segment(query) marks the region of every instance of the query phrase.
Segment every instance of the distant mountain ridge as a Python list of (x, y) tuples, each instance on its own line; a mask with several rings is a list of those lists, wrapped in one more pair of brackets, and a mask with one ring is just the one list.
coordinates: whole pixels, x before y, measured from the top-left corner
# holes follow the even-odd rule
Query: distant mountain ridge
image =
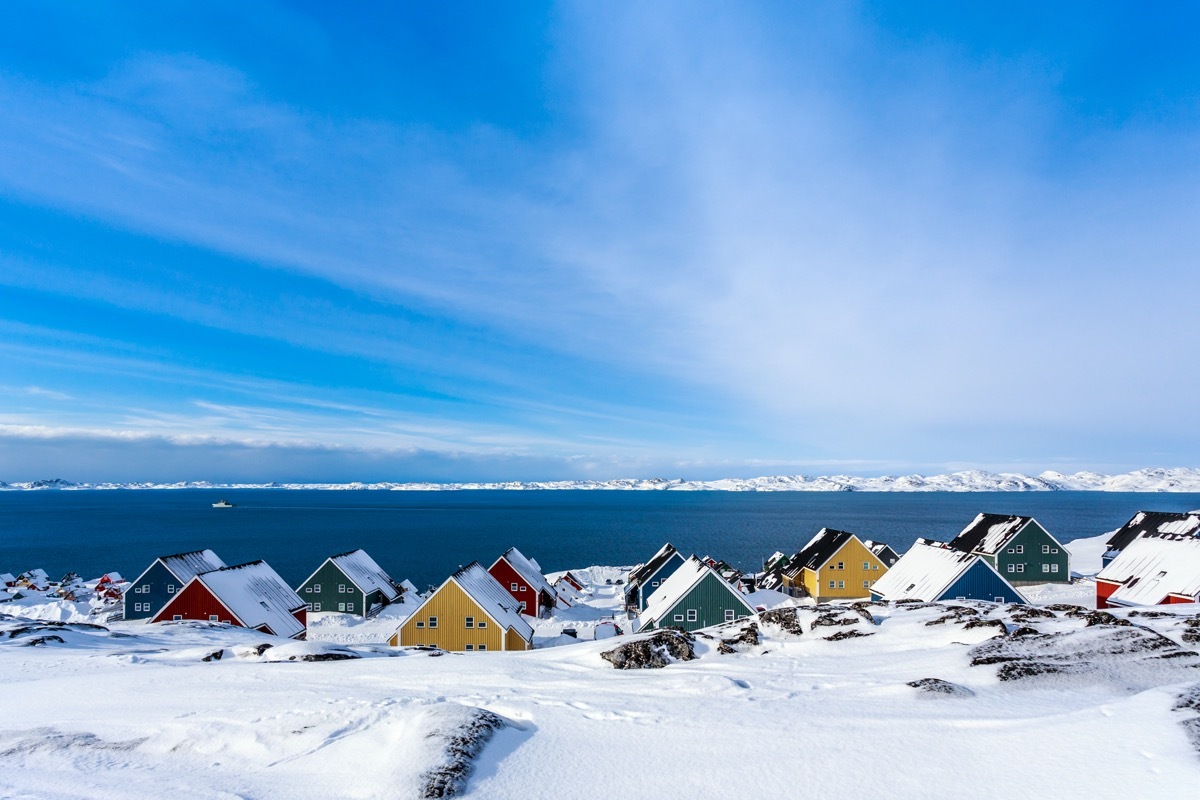
[(613, 490), (636, 491), (744, 491), (767, 492), (800, 491), (818, 492), (841, 491), (878, 492), (1004, 492), (1049, 491), (1164, 492), (1200, 492), (1200, 468), (1148, 468), (1117, 475), (1083, 472), (1068, 475), (1048, 470), (1035, 477), (1017, 473), (996, 473), (980, 470), (970, 470), (931, 476), (916, 475), (867, 477), (841, 475), (827, 476), (768, 476), (753, 478), (733, 478), (705, 481), (661, 478), (530, 482), (523, 481), (443, 483), (420, 482), (332, 483), (224, 483), (201, 481), (165, 483), (140, 482), (122, 483), (75, 483), (59, 478), (26, 482), (0, 483), (0, 491), (57, 490), (168, 489), (263, 489), (439, 491), (487, 490)]

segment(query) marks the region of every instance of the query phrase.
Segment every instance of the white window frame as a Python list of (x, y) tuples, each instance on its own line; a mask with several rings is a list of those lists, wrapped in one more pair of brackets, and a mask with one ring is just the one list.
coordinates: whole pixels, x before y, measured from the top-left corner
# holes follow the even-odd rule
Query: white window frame
[(322, 604), (320, 602), (316, 602), (313, 604), (314, 608), (313, 610), (317, 612), (320, 612), (322, 608)]
[(474, 651), (474, 645), (472, 644), (466, 644), (465, 647), (465, 651), (471, 652)]
[(839, 589), (843, 589), (845, 588), (845, 584), (844, 580), (838, 580), (837, 583), (838, 584), (837, 588)]
[(688, 622), (698, 622), (698, 609), (687, 609), (686, 612)]
[(174, 616), (173, 614), (173, 621), (181, 621), (183, 620), (183, 616), (179, 614), (175, 614)]
[(836, 582), (836, 581), (831, 579), (829, 582), (829, 587), (827, 587), (831, 589), (835, 588)]
[(1054, 573), (1058, 573), (1059, 571), (1059, 565), (1056, 563), (1050, 565), (1051, 567), (1051, 572)]
[(474, 629), (474, 616), (468, 616), (464, 618), (464, 622), (465, 628), (470, 629)]
[(1043, 544), (1042, 547), (1042, 553), (1045, 554), (1049, 554), (1051, 549), (1049, 544)]
[(1024, 550), (1023, 549), (1023, 544), (1016, 545), (1015, 550), (1016, 554), (1023, 554)]
[(1006, 567), (1006, 572), (1011, 573), (1016, 573), (1015, 564), (1009, 563)]
[(477, 651), (485, 651), (488, 649), (486, 644), (479, 644), (477, 647)]
[(673, 616), (673, 621), (678, 622), (683, 622), (685, 618), (683, 613), (675, 613)]
[(176, 586), (173, 584), (169, 584), (168, 587), (168, 594), (175, 594), (176, 590)]
[(428, 616), (428, 629), (434, 629), (438, 628), (438, 616)]
[(1050, 567), (1051, 565), (1047, 563), (1043, 563), (1042, 566), (1042, 572), (1048, 574), (1050, 571)]
[(339, 584), (338, 592), (341, 593), (345, 593), (347, 592), (346, 585), (344, 584)]
[(725, 621), (727, 622), (734, 621), (735, 617), (735, 609), (725, 609)]
[(218, 622), (219, 620), (219, 615), (214, 614), (210, 614), (208, 620), (208, 621), (213, 622)]
[(416, 621), (415, 623), (415, 627), (419, 629), (424, 629), (425, 627), (425, 622), (423, 621)]
[(476, 629), (486, 629), (488, 624), (486, 620), (481, 620), (476, 623)]
[(510, 592), (514, 592), (518, 591), (518, 583), (514, 582), (510, 582)]
[(1017, 573), (1024, 573), (1025, 571), (1025, 563), (1021, 563), (1016, 565), (1017, 569)]

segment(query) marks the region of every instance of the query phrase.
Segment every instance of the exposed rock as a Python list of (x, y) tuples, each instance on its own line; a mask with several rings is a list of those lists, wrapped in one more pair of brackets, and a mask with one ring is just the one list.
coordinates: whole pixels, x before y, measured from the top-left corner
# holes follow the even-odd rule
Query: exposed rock
[(939, 678), (927, 678), (908, 682), (907, 685), (925, 693), (933, 696), (954, 697), (971, 697), (975, 695), (974, 691), (966, 687)]
[(737, 647), (740, 645), (749, 645), (754, 646), (760, 644), (759, 629), (757, 623), (751, 622), (738, 636), (729, 638), (723, 638), (718, 646), (718, 652), (724, 654), (729, 654), (738, 652)]
[(66, 643), (62, 637), (55, 635), (46, 635), (23, 640), (21, 643), (22, 646), (39, 646), (54, 643)]
[(616, 669), (655, 669), (665, 667), (673, 661), (687, 661), (696, 659), (693, 647), (694, 637), (680, 628), (669, 627), (657, 631), (647, 638), (627, 642), (609, 651), (601, 653), (601, 657), (610, 662)]
[(811, 624), (811, 628), (824, 627), (833, 627), (854, 625), (861, 621), (857, 615), (853, 616), (848, 616), (834, 612), (820, 614)]
[(1045, 609), (1054, 612), (1065, 612), (1069, 615), (1076, 612), (1081, 613), (1086, 613), (1090, 610), (1081, 606), (1073, 604), (1056, 603), (1044, 606)]
[(759, 613), (759, 620), (762, 624), (776, 627), (791, 635), (800, 636), (804, 633), (795, 607), (785, 607)]
[(1129, 612), (1128, 616), (1133, 617), (1158, 618), (1172, 617), (1177, 615), (1172, 614), (1169, 612), (1150, 610), (1133, 610)]
[(222, 659), (224, 654), (224, 649), (211, 652), (202, 658), (201, 661), (208, 662), (218, 661)]
[(971, 617), (975, 617), (979, 615), (979, 611), (973, 608), (964, 606), (947, 606), (945, 609), (947, 613), (940, 617), (926, 622), (926, 626), (942, 625), (951, 622), (958, 623), (962, 622), (964, 618)]
[(456, 797), (464, 792), (475, 761), (497, 731), (508, 725), (502, 718), (490, 711), (475, 708), (471, 710), (469, 717), (463, 725), (450, 732), (434, 731), (427, 737), (444, 739), (445, 761), (422, 775), (423, 790), (421, 798), (439, 798)]
[(1031, 626), (1020, 626), (1013, 630), (1009, 635), (1012, 637), (1018, 637), (1039, 636), (1046, 635)]
[(289, 661), (312, 662), (324, 662), (359, 659), (361, 656), (350, 651), (329, 651), (331, 652), (311, 653), (290, 657)]
[(839, 641), (847, 639), (864, 637), (873, 635), (874, 632), (866, 632), (856, 629), (847, 629), (839, 631), (828, 637), (822, 637), (827, 641)]
[(994, 619), (984, 619), (976, 618), (968, 621), (964, 626), (964, 630), (968, 629), (983, 628), (991, 628), (997, 630), (999, 635), (1004, 636), (1008, 633), (1006, 624), (1000, 620)]
[(1083, 616), (1087, 627), (1098, 625), (1130, 626), (1133, 624), (1126, 619), (1119, 618), (1103, 610), (1095, 610)]

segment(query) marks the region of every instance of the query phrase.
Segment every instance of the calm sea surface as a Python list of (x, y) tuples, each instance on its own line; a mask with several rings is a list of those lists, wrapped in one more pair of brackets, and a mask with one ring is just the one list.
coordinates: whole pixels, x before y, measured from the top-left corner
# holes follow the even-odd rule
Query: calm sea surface
[[(668, 539), (683, 551), (722, 558), (744, 569), (756, 568), (773, 550), (795, 551), (822, 526), (846, 529), (905, 551), (917, 536), (948, 540), (979, 512), (1032, 514), (1063, 542), (1116, 529), (1138, 510), (1183, 511), (1200, 508), (1200, 494), (1048, 493), (763, 493), (591, 491), (486, 491), (428, 492), (262, 490), (117, 490), (89, 491), (0, 492), (0, 573), (43, 567), (55, 577), (72, 569), (89, 578), (114, 569), (132, 579), (158, 555), (209, 547), (230, 564), (265, 558), (290, 584), (300, 583), (327, 556), (362, 546), (397, 579), (408, 578), (420, 587), (439, 582), (461, 565), (477, 559), (487, 565), (512, 544), (551, 571), (597, 564), (631, 564), (647, 559)], [(238, 507), (214, 510), (210, 504), (225, 496)]]

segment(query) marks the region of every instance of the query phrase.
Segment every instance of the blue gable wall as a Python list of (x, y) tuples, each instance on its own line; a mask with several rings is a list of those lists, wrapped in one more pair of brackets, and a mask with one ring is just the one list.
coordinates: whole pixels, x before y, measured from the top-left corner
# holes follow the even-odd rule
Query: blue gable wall
[(977, 600), (993, 601), (998, 597), (1003, 597), (1008, 603), (1023, 603), (1024, 601), (1008, 583), (988, 567), (981, 559), (977, 559), (959, 578), (936, 599), (941, 600), (953, 600), (959, 597)]
[(150, 619), (184, 586), (160, 561), (156, 561), (124, 594), (125, 616), (126, 620)]
[(647, 577), (646, 581), (639, 589), (638, 610), (643, 611), (647, 608), (649, 598), (678, 568), (684, 564), (686, 560), (678, 551), (670, 556), (656, 572)]

